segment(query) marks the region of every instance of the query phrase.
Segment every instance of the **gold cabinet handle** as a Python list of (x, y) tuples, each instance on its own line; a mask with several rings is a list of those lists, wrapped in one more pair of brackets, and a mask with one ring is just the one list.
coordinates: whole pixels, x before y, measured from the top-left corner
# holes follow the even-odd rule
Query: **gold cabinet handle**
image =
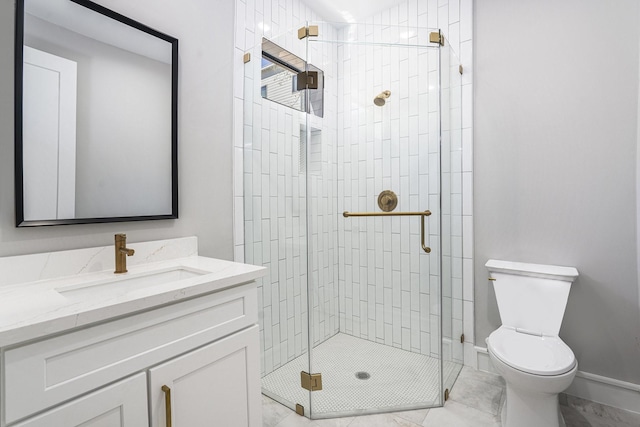
[(168, 386), (164, 385), (161, 388), (162, 390), (165, 394), (165, 399), (166, 421), (166, 427), (172, 427), (171, 402), (171, 390)]
[(431, 215), (430, 210), (426, 210), (422, 212), (350, 212), (346, 211), (342, 213), (345, 218), (352, 217), (376, 217), (380, 216), (384, 217), (391, 216), (421, 216), (421, 244), (422, 248), (426, 253), (430, 253), (431, 249), (425, 245), (425, 217)]

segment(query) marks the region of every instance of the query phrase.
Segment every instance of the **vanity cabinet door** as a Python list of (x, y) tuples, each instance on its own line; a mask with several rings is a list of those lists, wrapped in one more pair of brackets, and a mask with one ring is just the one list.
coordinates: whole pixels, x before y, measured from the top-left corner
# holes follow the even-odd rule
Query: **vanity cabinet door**
[[(258, 325), (249, 328), (167, 362), (149, 371), (151, 413), (151, 427), (167, 427), (166, 415), (169, 403), (172, 416), (172, 427), (201, 427), (208, 426), (241, 427), (262, 427), (260, 386)], [(171, 399), (166, 399), (169, 391)]]
[(145, 372), (106, 387), (62, 405), (42, 414), (15, 425), (15, 427), (139, 427), (148, 425), (147, 393)]

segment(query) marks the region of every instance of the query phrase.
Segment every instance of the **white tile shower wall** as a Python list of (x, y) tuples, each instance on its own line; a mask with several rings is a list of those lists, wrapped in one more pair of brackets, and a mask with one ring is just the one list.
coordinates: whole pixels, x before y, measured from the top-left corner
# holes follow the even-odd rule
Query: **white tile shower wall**
[[(338, 307), (339, 303), (338, 278), (337, 224), (338, 220), (337, 199), (337, 140), (338, 64), (337, 47), (334, 43), (315, 42), (315, 38), (309, 38), (308, 62), (324, 70), (324, 118), (308, 114), (308, 126), (313, 134), (308, 140), (307, 153), (308, 197), (309, 221), (309, 239), (308, 244), (310, 268), (310, 288), (312, 292), (312, 340), (314, 347), (339, 332)], [(331, 25), (323, 24), (320, 29), (323, 39), (336, 40), (337, 30)]]
[[(433, 75), (438, 59), (436, 50), (344, 44), (339, 50), (343, 64), (340, 95), (343, 121), (339, 135), (339, 186), (343, 193), (339, 200), (341, 210), (358, 211), (377, 211), (376, 201), (378, 193), (388, 188), (399, 196), (398, 211), (431, 209), (434, 215), (428, 219), (429, 240), (433, 250), (431, 255), (419, 252), (419, 218), (354, 218), (341, 221), (341, 266), (340, 285), (344, 292), (344, 303), (340, 307), (341, 322), (346, 333), (407, 350), (438, 356), (439, 326), (437, 320), (439, 296), (429, 288), (431, 283), (438, 283), (439, 266), (430, 260), (437, 259), (439, 250), (436, 244), (438, 205), (431, 207), (429, 201), (438, 195), (438, 179), (437, 148), (430, 150), (429, 140), (437, 140), (437, 120), (429, 127), (426, 119), (438, 112), (437, 75)], [(400, 29), (387, 26), (390, 17), (405, 15), (396, 7), (371, 18), (366, 24), (345, 28), (342, 35), (344, 39), (355, 38), (359, 41), (390, 43), (399, 43)], [(373, 105), (373, 97), (384, 90), (390, 90), (392, 95), (383, 107)], [(410, 33), (405, 21), (405, 31)]]
[[(327, 44), (309, 45), (309, 62), (325, 72), (325, 118), (306, 115), (262, 98), (260, 92), (261, 41), (263, 36), (302, 58), (306, 58), (305, 41), (298, 40), (296, 30), (308, 20), (317, 20), (317, 16), (303, 3), (293, 0), (237, 1), (236, 59), (239, 66), (238, 73), (244, 77), (242, 85), (235, 84), (235, 103), (242, 106), (236, 116), (235, 155), (241, 158), (235, 161), (236, 168), (243, 164), (244, 174), (236, 173), (236, 209), (244, 208), (244, 219), (241, 211), (236, 214), (236, 254), (247, 262), (267, 266), (270, 274), (258, 282), (260, 294), (260, 325), (262, 352), (262, 375), (267, 374), (307, 351), (308, 336), (307, 279), (312, 290), (311, 329), (314, 346), (338, 332), (337, 245), (335, 195), (336, 183), (336, 86), (337, 59), (335, 46)], [(300, 160), (300, 151), (309, 153), (309, 164), (305, 166)], [(314, 133), (308, 147), (304, 134), (307, 128)], [(251, 53), (253, 60), (244, 65), (242, 59), (245, 52)], [(335, 37), (330, 26), (323, 30), (328, 37)], [(308, 211), (312, 220), (307, 223)]]
[[(460, 29), (460, 10), (458, 2), (421, 2), (413, 0), (402, 2), (367, 19), (366, 25), (359, 24), (341, 29), (340, 39), (382, 43), (376, 47), (345, 44), (339, 47), (338, 160), (338, 207), (340, 211), (375, 211), (377, 194), (389, 188), (399, 195), (398, 211), (432, 210), (428, 222), (430, 256), (420, 251), (420, 231), (418, 218), (356, 218), (339, 221), (339, 251), (340, 315), (341, 331), (374, 341), (438, 357), (440, 346), (440, 324), (438, 320), (442, 310), (445, 359), (463, 362), (463, 346), (456, 343), (463, 331), (463, 264), (462, 173), (461, 91), (457, 60), (452, 60), (452, 70), (445, 70), (442, 86), (443, 94), (442, 167), (439, 156), (439, 139), (438, 52), (432, 48), (387, 48), (384, 43), (418, 44), (418, 40), (428, 40), (428, 31), (420, 32), (416, 27), (440, 28), (455, 51), (459, 51)], [(373, 106), (373, 96), (388, 88), (392, 94), (384, 107)], [(440, 307), (440, 266), (437, 262), (442, 244), (443, 303)], [(438, 198), (442, 184), (442, 201)]]
[[(384, 226), (377, 225), (369, 238), (372, 242), (351, 237), (348, 242), (343, 234), (345, 224), (340, 216), (337, 220), (330, 215), (337, 211), (331, 205), (333, 199), (331, 189), (337, 187), (324, 184), (312, 176), (310, 182), (310, 194), (319, 193), (325, 198), (311, 209), (327, 209), (319, 213), (324, 218), (312, 227), (313, 244), (310, 249), (314, 255), (324, 254), (323, 262), (314, 269), (318, 283), (331, 277), (335, 281), (340, 277), (340, 301), (336, 303), (337, 291), (330, 285), (327, 292), (318, 290), (318, 298), (313, 299), (324, 303), (314, 306), (314, 318), (319, 321), (313, 326), (314, 340), (336, 327), (345, 332), (354, 330), (353, 321), (347, 322), (347, 313), (352, 317), (353, 309), (367, 313), (364, 331), (375, 331), (374, 335), (387, 337), (384, 342), (411, 348), (429, 354), (431, 347), (438, 348), (438, 342), (430, 332), (438, 328), (438, 298), (432, 298), (438, 288), (438, 263), (423, 261), (424, 255), (419, 256), (417, 274), (414, 260), (409, 255), (408, 270), (393, 268), (397, 265), (407, 265), (407, 251), (402, 252), (402, 247), (407, 244), (397, 231), (409, 228), (406, 221), (394, 221), (386, 228), (391, 228), (390, 237), (385, 237)], [(460, 323), (459, 327), (465, 334), (465, 350), (474, 347), (473, 318), (472, 231), (472, 174), (473, 168), (472, 143), (472, 0), (454, 0), (449, 2), (440, 0), (412, 1), (401, 1), (398, 6), (374, 15), (368, 22), (378, 24), (389, 24), (393, 21), (409, 27), (422, 26), (433, 28), (440, 27), (456, 52), (460, 54), (464, 72), (462, 79), (462, 106), (463, 122), (461, 158), (463, 175), (462, 192), (464, 196), (462, 218), (462, 232), (458, 240), (462, 241), (461, 258), (458, 250), (449, 264), (462, 266), (462, 278), (455, 277), (451, 291), (453, 323)], [(262, 212), (258, 218), (264, 218), (256, 228), (251, 221), (244, 222), (243, 211), (244, 192), (243, 159), (243, 133), (258, 136), (264, 133), (251, 128), (243, 130), (243, 119), (248, 113), (258, 129), (262, 129), (261, 118), (262, 108), (250, 108), (248, 112), (244, 104), (244, 73), (243, 54), (259, 43), (263, 34), (270, 38), (289, 29), (294, 29), (306, 20), (316, 21), (320, 18), (303, 2), (293, 0), (236, 0), (236, 43), (234, 92), (235, 200), (235, 260), (259, 263), (258, 259), (249, 260), (244, 257), (245, 252), (244, 225), (258, 238), (262, 239), (262, 224), (270, 231), (272, 225), (268, 223), (269, 213)], [(285, 239), (290, 239), (294, 262), (286, 262), (288, 258), (286, 245), (284, 267), (293, 271), (293, 303), (286, 308), (293, 307), (295, 320), (287, 319), (287, 327), (293, 322), (294, 353), (306, 351), (306, 293), (305, 260), (306, 240), (304, 202), (304, 198), (294, 198), (292, 194), (301, 194), (304, 181), (293, 177), (291, 182), (285, 180), (285, 188), (290, 198), (285, 197), (285, 206), (297, 204), (297, 215), (284, 216), (284, 224), (289, 224), (289, 218), (294, 222), (290, 234), (285, 234)], [(363, 251), (357, 256), (373, 260), (372, 277), (383, 277), (375, 282), (388, 283), (393, 280), (402, 281), (402, 271), (408, 272), (409, 287), (396, 289), (383, 286), (381, 291), (373, 285), (364, 286), (362, 296), (371, 294), (379, 299), (360, 300), (360, 286), (346, 290), (344, 278), (370, 274), (369, 267), (365, 269), (347, 267), (346, 262), (352, 262), (352, 255), (346, 253), (345, 247), (355, 244), (357, 248), (362, 244), (374, 244), (374, 250)], [(274, 364), (273, 330), (280, 332), (280, 316), (273, 317), (273, 283), (270, 281), (265, 292), (272, 296), (266, 299), (263, 311), (272, 319), (267, 329), (262, 323), (263, 361), (263, 374), (270, 371), (284, 362), (280, 349), (289, 348), (288, 344), (274, 347), (278, 363)], [(342, 142), (336, 146), (339, 162), (344, 161), (346, 155), (356, 155), (367, 150), (367, 145), (355, 152), (350, 148), (345, 152), (344, 138), (351, 138), (351, 131), (342, 130), (354, 113), (341, 94), (337, 106), (337, 127)], [(439, 184), (439, 177), (429, 180), (428, 174), (419, 174), (418, 185), (432, 189), (426, 204), (435, 214), (429, 219), (430, 233), (437, 229), (439, 200), (433, 191)], [(343, 212), (345, 190), (351, 186), (351, 177), (355, 178), (354, 170), (345, 170), (343, 166), (335, 165), (340, 184), (337, 188), (338, 196), (337, 212)], [(342, 81), (337, 89), (330, 89), (331, 96), (337, 96), (337, 92), (344, 89), (344, 84), (351, 88), (351, 75), (359, 75), (348, 62), (336, 61)], [(374, 167), (381, 162), (384, 172), (400, 170), (400, 164), (385, 152), (383, 156), (374, 159)], [(431, 145), (426, 155), (426, 161), (418, 155), (420, 173), (430, 164), (432, 170), (436, 169), (438, 160)], [(275, 236), (268, 235), (269, 239), (259, 241), (261, 245), (251, 244), (262, 257), (261, 248), (270, 255), (271, 247), (278, 247)], [(340, 244), (338, 250), (331, 253), (331, 225), (338, 223), (339, 227)], [(422, 208), (425, 200), (410, 193), (409, 208)], [(424, 283), (424, 272), (428, 272), (428, 291), (418, 287), (418, 303), (411, 298), (416, 295), (416, 284)], [(296, 125), (302, 120), (292, 112), (291, 117), (291, 137), (295, 141)], [(429, 122), (433, 123), (433, 114), (428, 121), (418, 121), (419, 132), (429, 134)], [(284, 38), (279, 42), (286, 48), (292, 50), (297, 42), (295, 38)], [(419, 240), (413, 223), (409, 235), (409, 243), (413, 248)], [(418, 96), (418, 110), (428, 108), (429, 97)], [(250, 212), (253, 207), (260, 209), (262, 203), (254, 202), (255, 196), (248, 196), (247, 207)], [(412, 192), (416, 182), (405, 179), (393, 179), (399, 181)], [(375, 184), (376, 179), (367, 178), (367, 172), (363, 172), (365, 179), (361, 185), (365, 188)], [(330, 266), (335, 256), (340, 260), (339, 275)], [(438, 235), (429, 235), (431, 247), (439, 247)], [(394, 308), (390, 313), (385, 312), (383, 302), (390, 299)], [(398, 320), (396, 330), (398, 338), (394, 338), (391, 322), (394, 318)], [(420, 320), (415, 314), (421, 310), (432, 314)], [(403, 295), (411, 309), (407, 313), (402, 310)], [(358, 209), (367, 207), (366, 197), (358, 200)], [(340, 306), (340, 326), (332, 314)], [(258, 184), (262, 181), (262, 174), (253, 175), (253, 183)], [(291, 333), (288, 327), (285, 337), (280, 334), (279, 339), (288, 341)], [(409, 126), (416, 126), (415, 116), (409, 115)], [(416, 170), (415, 153), (414, 160), (409, 162), (409, 170)], [(383, 323), (369, 318), (376, 315), (384, 319)], [(400, 246), (400, 251), (389, 253), (392, 246)], [(330, 161), (323, 173), (332, 173)], [(292, 168), (295, 163), (295, 154), (291, 155)], [(323, 319), (319, 314), (324, 311), (329, 314)], [(395, 117), (397, 128), (401, 118)], [(326, 73), (331, 67), (323, 64)], [(326, 159), (331, 159), (328, 147)], [(261, 191), (261, 184), (253, 187)], [(463, 289), (457, 289), (461, 280)], [(348, 209), (355, 210), (356, 206), (352, 205)], [(400, 148), (394, 146), (394, 154)], [(354, 292), (358, 302), (354, 304)], [(345, 174), (352, 174), (345, 180)], [(324, 246), (314, 246), (320, 242)], [(325, 119), (332, 114), (327, 112)], [(293, 187), (289, 193), (288, 185)], [(461, 356), (451, 355), (455, 359)], [(452, 223), (459, 224), (457, 219)], [(276, 287), (280, 290), (279, 282)]]

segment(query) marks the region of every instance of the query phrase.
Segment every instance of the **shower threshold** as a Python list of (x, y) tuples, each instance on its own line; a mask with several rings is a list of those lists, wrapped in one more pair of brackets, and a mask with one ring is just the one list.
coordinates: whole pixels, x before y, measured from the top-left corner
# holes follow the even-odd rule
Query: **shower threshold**
[[(313, 404), (312, 418), (317, 419), (415, 409), (437, 406), (441, 404), (440, 385), (440, 359), (411, 352), (340, 333), (313, 348), (313, 373), (322, 373), (323, 389), (310, 393)], [(305, 415), (309, 414), (309, 392), (300, 387), (300, 371), (308, 371), (308, 355), (304, 354), (262, 378), (262, 390), (265, 395), (293, 409), (297, 403), (305, 407)], [(448, 361), (443, 361), (443, 377), (450, 385), (461, 370), (461, 364)]]

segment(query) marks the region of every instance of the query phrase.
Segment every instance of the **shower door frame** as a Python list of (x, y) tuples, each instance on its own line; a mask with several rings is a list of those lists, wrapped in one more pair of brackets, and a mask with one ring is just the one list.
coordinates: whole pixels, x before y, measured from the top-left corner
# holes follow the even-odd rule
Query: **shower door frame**
[[(438, 400), (432, 405), (427, 405), (423, 404), (403, 406), (392, 408), (387, 407), (381, 408), (370, 408), (347, 412), (319, 412), (314, 410), (314, 391), (310, 395), (310, 403), (309, 418), (314, 419), (331, 418), (339, 416), (351, 416), (355, 415), (380, 413), (401, 410), (420, 409), (425, 408), (442, 406), (448, 396), (449, 388), (453, 383), (459, 371), (454, 369), (454, 373), (448, 376), (452, 378), (444, 378), (443, 353), (443, 341), (445, 337), (443, 333), (443, 293), (442, 286), (443, 282), (442, 243), (442, 225), (443, 194), (442, 181), (439, 179), (438, 205), (437, 210), (440, 217), (437, 222), (438, 231), (437, 234), (439, 237), (437, 244), (437, 248), (435, 252), (438, 257), (438, 271), (439, 283), (438, 296), (439, 302), (437, 314), (438, 323), (437, 328), (439, 336), (437, 340), (438, 344), (437, 356), (439, 367), (439, 385)], [(442, 36), (443, 43), (436, 46), (432, 45), (418, 46), (409, 46), (417, 49), (437, 49), (438, 55), (438, 63), (437, 68), (438, 82), (437, 86), (438, 94), (438, 136), (437, 140), (438, 148), (438, 173), (442, 178), (443, 164), (442, 144), (443, 140), (443, 119), (442, 108), (443, 104), (442, 99), (443, 95), (442, 84), (444, 80), (448, 81), (451, 79), (445, 79), (443, 73), (449, 73), (449, 66), (445, 63), (446, 69), (443, 69), (442, 58), (442, 50), (451, 48)], [(308, 295), (309, 300), (308, 305), (308, 325), (313, 325), (313, 311), (314, 303), (313, 299), (315, 294), (313, 288), (315, 284), (311, 272), (307, 272), (309, 290)], [(311, 232), (312, 214), (313, 216), (310, 200), (312, 197), (310, 190), (310, 175), (307, 175), (307, 213), (309, 217), (307, 221), (308, 226), (307, 233), (308, 238)], [(311, 330), (308, 335), (309, 339), (309, 362), (310, 372), (315, 372), (313, 356), (315, 347)], [(457, 345), (459, 353), (462, 353), (462, 341), (458, 345), (450, 332), (451, 339), (448, 344), (451, 348)], [(306, 58), (308, 62), (314, 62), (309, 53), (309, 43), (316, 41), (307, 36), (307, 54)], [(314, 255), (308, 247), (308, 269), (312, 264)], [(309, 134), (310, 126), (307, 124), (307, 144), (310, 144)], [(307, 149), (307, 165), (310, 161), (309, 156), (311, 151)], [(342, 318), (340, 321), (339, 332), (343, 332)], [(402, 48), (407, 46), (398, 43), (395, 47)], [(368, 43), (364, 42), (360, 44), (366, 45), (369, 44), (374, 45), (377, 43)], [(331, 385), (326, 382), (322, 386), (326, 387)], [(346, 219), (340, 215), (338, 221)], [(411, 249), (421, 251), (420, 247)], [(461, 286), (461, 271), (460, 273), (460, 288)], [(424, 221), (424, 215), (420, 219)], [(405, 211), (404, 215), (408, 215)], [(422, 245), (424, 249), (424, 242)]]

